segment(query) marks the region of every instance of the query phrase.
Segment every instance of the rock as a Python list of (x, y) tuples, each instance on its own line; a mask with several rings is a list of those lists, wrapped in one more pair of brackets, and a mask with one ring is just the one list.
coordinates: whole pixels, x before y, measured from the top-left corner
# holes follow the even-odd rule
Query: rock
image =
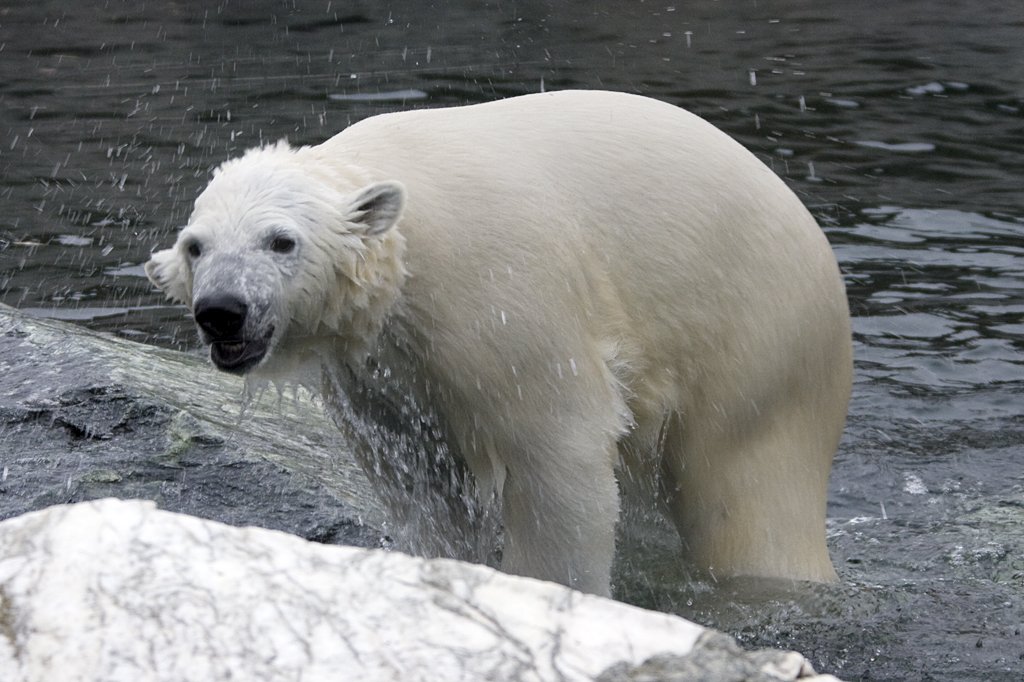
[(152, 502), (105, 500), (50, 508), (0, 522), (0, 678), (6, 682), (87, 681), (305, 680), (415, 681), (472, 680), (600, 680), (604, 682), (674, 680), (823, 680), (797, 653), (741, 651), (729, 638), (679, 618), (576, 592), (558, 585), (505, 575), (485, 567), (448, 560), (424, 560), (392, 552), (315, 544), (278, 531), (235, 527), (157, 509)]
[(161, 507), (239, 525), (255, 525), (293, 532), (308, 539), (378, 547), (384, 540), (382, 513), (360, 468), (346, 454), (346, 446), (317, 403), (304, 394), (245, 402), (241, 379), (215, 371), (204, 357), (148, 346), (62, 322), (34, 318), (0, 304), (0, 478), (0, 520), (56, 504), (110, 497), (152, 499)]

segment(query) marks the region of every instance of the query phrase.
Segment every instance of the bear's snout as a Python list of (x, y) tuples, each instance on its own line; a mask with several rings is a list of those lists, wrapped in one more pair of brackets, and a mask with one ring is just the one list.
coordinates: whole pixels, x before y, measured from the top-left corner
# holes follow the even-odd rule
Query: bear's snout
[(245, 302), (236, 296), (229, 294), (214, 294), (202, 298), (195, 302), (193, 310), (196, 323), (208, 336), (211, 341), (226, 340), (240, 340), (242, 336), (242, 331), (245, 324), (248, 307)]
[(258, 331), (247, 327), (253, 327), (251, 323), (247, 325), (249, 305), (235, 294), (216, 293), (203, 296), (196, 300), (193, 307), (194, 318), (201, 331), (204, 341), (210, 345), (211, 359), (220, 370), (242, 374), (259, 364), (267, 353), (275, 329), (272, 324)]

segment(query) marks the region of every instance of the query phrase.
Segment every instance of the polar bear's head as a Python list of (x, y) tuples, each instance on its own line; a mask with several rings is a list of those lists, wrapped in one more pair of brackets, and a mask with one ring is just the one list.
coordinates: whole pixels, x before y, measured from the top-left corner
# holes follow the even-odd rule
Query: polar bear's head
[(212, 360), (221, 370), (241, 374), (258, 368), (269, 376), (284, 368), (275, 366), (275, 356), (287, 357), (290, 363), (328, 343), (350, 347), (369, 343), (396, 297), (405, 275), (401, 260), (405, 242), (394, 228), (403, 211), (405, 192), (400, 182), (356, 183), (347, 173), (326, 168), (284, 143), (251, 151), (241, 158), (225, 163), (196, 201), (194, 211), (172, 248), (154, 253), (144, 267), (149, 279), (169, 297), (190, 307), (203, 342), (209, 345)]

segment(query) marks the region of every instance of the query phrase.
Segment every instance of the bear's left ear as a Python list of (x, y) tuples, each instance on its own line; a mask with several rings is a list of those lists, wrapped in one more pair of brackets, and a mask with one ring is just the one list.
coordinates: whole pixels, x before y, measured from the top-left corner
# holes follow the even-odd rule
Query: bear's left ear
[(185, 280), (186, 273), (177, 250), (173, 248), (152, 253), (150, 260), (145, 263), (144, 268), (146, 274), (150, 281), (165, 294), (168, 298), (187, 305), (190, 303)]
[(382, 234), (393, 228), (400, 218), (404, 207), (406, 194), (404, 186), (395, 180), (371, 184), (346, 197), (347, 205), (343, 212), (346, 216), (346, 221), (353, 232), (363, 236), (372, 236)]

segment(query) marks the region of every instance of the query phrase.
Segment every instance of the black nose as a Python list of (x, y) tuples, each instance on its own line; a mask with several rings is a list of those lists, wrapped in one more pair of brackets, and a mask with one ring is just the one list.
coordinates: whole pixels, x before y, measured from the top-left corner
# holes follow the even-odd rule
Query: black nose
[(194, 303), (193, 311), (195, 320), (199, 327), (213, 339), (240, 339), (242, 329), (246, 320), (247, 305), (236, 296), (227, 294), (215, 294), (201, 298)]

